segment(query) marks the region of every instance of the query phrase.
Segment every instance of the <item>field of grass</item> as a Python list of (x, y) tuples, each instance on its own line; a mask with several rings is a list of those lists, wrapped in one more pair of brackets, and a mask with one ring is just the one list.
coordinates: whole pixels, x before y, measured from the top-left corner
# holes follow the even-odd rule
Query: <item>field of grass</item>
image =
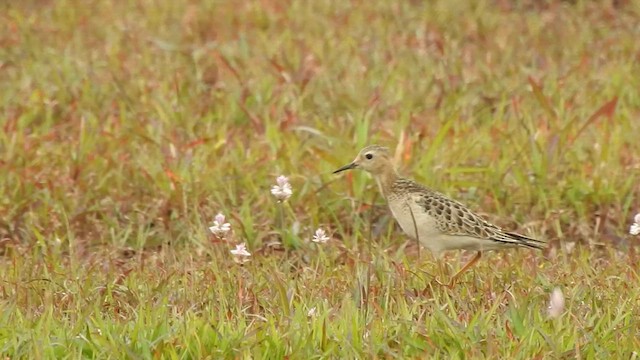
[[(79, 358), (178, 359), (230, 358), (299, 359), (326, 358), (540, 358), (636, 359), (640, 353), (640, 238), (628, 235), (633, 216), (640, 211), (640, 1), (349, 1), (217, 0), (6, 1), (0, 7), (0, 351), (3, 359)], [(362, 146), (377, 143), (395, 150), (400, 172), (463, 202), (499, 226), (550, 241), (543, 253), (523, 250), (490, 253), (451, 290), (434, 284), (438, 263), (401, 233), (369, 175), (359, 172), (333, 176), (330, 172), (352, 160)], [(269, 192), (279, 174), (289, 176), (294, 196), (279, 204)], [(224, 214), (233, 231), (223, 239), (215, 238), (208, 229), (217, 213)], [(565, 294), (562, 315), (550, 318), (547, 309), (554, 288)], [(451, 274), (472, 254), (452, 252), (444, 258)], [(251, 259), (242, 265), (229, 251), (245, 242)], [(309, 241), (319, 226), (332, 237), (324, 245)]]

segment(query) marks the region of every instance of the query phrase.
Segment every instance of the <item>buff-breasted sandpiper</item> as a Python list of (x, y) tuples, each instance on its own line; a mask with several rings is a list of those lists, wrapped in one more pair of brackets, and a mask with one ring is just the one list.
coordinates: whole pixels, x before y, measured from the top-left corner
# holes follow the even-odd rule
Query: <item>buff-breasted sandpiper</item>
[(399, 176), (395, 167), (388, 148), (374, 145), (363, 148), (353, 162), (338, 169), (334, 173), (352, 169), (361, 169), (370, 173), (375, 179), (394, 217), (404, 232), (433, 253), (438, 259), (445, 250), (468, 250), (477, 251), (476, 255), (453, 276), (447, 286), (452, 287), (460, 276), (480, 259), (483, 251), (522, 247), (534, 249), (543, 249), (547, 243), (515, 233), (506, 231), (488, 222), (462, 204), (416, 182)]

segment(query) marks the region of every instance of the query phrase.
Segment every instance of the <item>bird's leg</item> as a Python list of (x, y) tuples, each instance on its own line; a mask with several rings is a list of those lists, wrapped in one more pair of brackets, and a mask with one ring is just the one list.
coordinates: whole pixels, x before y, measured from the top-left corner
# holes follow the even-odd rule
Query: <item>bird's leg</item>
[(441, 286), (449, 286), (449, 284), (441, 282), (439, 279), (444, 279), (449, 277), (449, 266), (448, 268), (446, 261), (440, 256), (438, 255), (434, 257), (436, 257), (436, 261), (438, 264), (438, 275), (433, 279), (436, 283), (437, 284)]
[(439, 269), (440, 274), (444, 277), (448, 276), (449, 272), (449, 268), (443, 258), (439, 258), (441, 259), (438, 259)]
[(482, 253), (481, 251), (478, 251), (476, 255), (466, 264), (452, 277), (448, 285), (447, 286), (452, 289), (456, 282), (459, 277), (476, 263), (481, 259)]
[[(440, 277), (440, 279), (444, 279), (446, 276), (448, 272), (447, 269), (447, 264), (444, 263), (444, 260), (439, 258), (439, 259), (435, 260), (438, 262), (438, 274)], [(437, 276), (436, 279), (435, 279), (439, 286), (440, 285), (445, 285), (439, 281)]]
[(431, 286), (431, 282), (435, 282), (437, 284), (441, 286), (449, 286), (449, 284), (441, 282), (439, 279), (441, 278), (445, 278), (449, 271), (445, 261), (438, 256), (434, 256), (437, 263), (437, 271), (436, 275), (432, 277), (430, 284), (427, 284), (427, 285), (423, 291), (426, 294), (428, 290), (429, 290)]

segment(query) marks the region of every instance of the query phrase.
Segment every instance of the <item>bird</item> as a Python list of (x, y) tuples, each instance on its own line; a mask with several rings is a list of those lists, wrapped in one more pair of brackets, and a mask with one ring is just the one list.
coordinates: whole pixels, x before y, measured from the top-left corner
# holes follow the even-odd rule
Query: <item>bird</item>
[(371, 145), (362, 149), (352, 162), (335, 170), (334, 174), (349, 170), (359, 169), (370, 173), (376, 181), (380, 191), (387, 203), (393, 216), (405, 234), (417, 241), (439, 260), (445, 251), (456, 250), (467, 250), (476, 251), (476, 255), (452, 276), (448, 285), (436, 279), (437, 284), (453, 287), (460, 276), (479, 261), (484, 251), (514, 248), (544, 249), (547, 242), (504, 230), (487, 221), (459, 202), (414, 181), (400, 176), (393, 162), (389, 148), (377, 145)]

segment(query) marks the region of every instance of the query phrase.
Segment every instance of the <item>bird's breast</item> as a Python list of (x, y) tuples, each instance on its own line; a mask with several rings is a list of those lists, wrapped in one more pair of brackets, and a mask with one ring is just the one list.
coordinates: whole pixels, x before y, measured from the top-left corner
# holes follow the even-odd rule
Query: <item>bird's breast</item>
[[(390, 201), (389, 204), (390, 209), (394, 217), (404, 232), (410, 237), (415, 239), (416, 238), (426, 247), (431, 247), (427, 245), (428, 239), (432, 238), (440, 233), (437, 229), (435, 219), (429, 215), (411, 199), (395, 199), (395, 201)], [(416, 228), (417, 230), (417, 237), (416, 234)]]

